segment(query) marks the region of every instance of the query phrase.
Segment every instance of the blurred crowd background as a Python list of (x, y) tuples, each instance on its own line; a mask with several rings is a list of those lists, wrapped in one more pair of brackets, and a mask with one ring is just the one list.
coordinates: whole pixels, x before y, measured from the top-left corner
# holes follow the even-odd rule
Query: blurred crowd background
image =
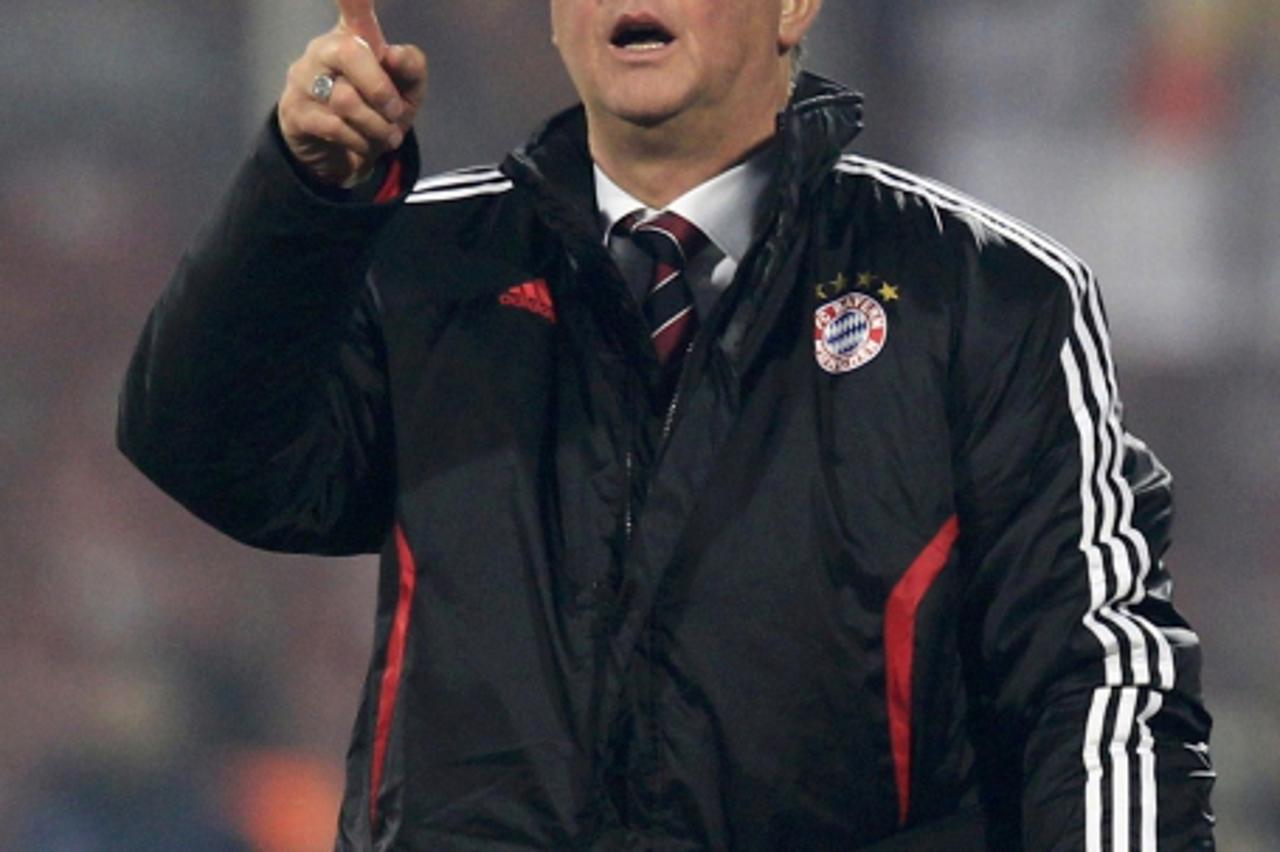
[[(98, 0), (5, 0), (0, 36), (5, 102), (0, 149), (0, 849), (311, 852), (331, 847), (346, 742), (372, 637), (374, 562), (269, 556), (237, 546), (195, 522), (132, 471), (113, 449), (115, 398), (127, 357), (153, 298), (268, 115), (289, 60), (334, 19), (326, 0)], [(856, 150), (940, 178), (1047, 230), (1092, 261), (1107, 296), (1129, 423), (1175, 471), (1181, 507), (1171, 559), (1178, 602), (1204, 638), (1206, 694), (1216, 718), (1217, 808), (1223, 850), (1280, 850), (1280, 202), (1280, 4), (1273, 0), (1072, 0), (1065, 2), (830, 0), (806, 54), (810, 68), (853, 84), (867, 94), (867, 129)], [(492, 161), (573, 96), (549, 40), (546, 3), (539, 0), (389, 0), (379, 8), (391, 39), (418, 41), (432, 57), (432, 95), (419, 123), (428, 170)]]

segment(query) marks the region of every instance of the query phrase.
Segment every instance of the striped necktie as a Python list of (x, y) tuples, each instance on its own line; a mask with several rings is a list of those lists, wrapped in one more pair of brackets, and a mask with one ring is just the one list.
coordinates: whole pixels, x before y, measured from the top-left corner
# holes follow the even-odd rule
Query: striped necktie
[(653, 268), (642, 308), (658, 360), (669, 380), (678, 372), (681, 357), (693, 339), (697, 326), (692, 290), (684, 273), (687, 263), (708, 245), (708, 238), (692, 223), (674, 213), (665, 212), (645, 221), (634, 213), (619, 225), (640, 249), (653, 260)]

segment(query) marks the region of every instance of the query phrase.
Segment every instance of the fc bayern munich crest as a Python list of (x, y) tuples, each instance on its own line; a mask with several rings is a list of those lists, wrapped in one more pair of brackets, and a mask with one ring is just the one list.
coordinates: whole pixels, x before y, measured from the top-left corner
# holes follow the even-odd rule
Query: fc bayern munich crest
[(885, 311), (878, 301), (866, 294), (854, 292), (820, 306), (815, 312), (814, 340), (816, 360), (823, 369), (832, 374), (846, 373), (863, 366), (875, 358), (884, 347), (887, 335), (887, 319)]

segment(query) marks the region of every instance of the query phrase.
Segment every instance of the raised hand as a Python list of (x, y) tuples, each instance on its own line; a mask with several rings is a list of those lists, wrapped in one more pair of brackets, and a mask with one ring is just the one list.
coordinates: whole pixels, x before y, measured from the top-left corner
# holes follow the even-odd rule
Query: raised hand
[(427, 62), (423, 51), (412, 45), (388, 45), (377, 20), (373, 0), (338, 0), (340, 19), (335, 29), (311, 41), (303, 55), (290, 66), (278, 107), (279, 124), (286, 143), (294, 157), (319, 181), (333, 185), (351, 185), (368, 173), (379, 156), (400, 147), (426, 94)]

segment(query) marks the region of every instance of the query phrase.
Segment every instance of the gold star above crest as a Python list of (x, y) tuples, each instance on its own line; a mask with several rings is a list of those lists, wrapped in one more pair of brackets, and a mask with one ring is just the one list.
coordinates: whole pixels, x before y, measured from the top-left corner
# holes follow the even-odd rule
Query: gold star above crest
[(815, 292), (818, 298), (823, 300), (836, 298), (848, 288), (849, 280), (842, 272), (835, 279), (817, 284), (815, 288)]
[(874, 276), (868, 272), (861, 272), (857, 277), (857, 286), (862, 289), (870, 289), (874, 281)]
[(887, 282), (883, 282), (877, 294), (886, 302), (890, 302), (898, 300), (900, 296), (898, 288)]

